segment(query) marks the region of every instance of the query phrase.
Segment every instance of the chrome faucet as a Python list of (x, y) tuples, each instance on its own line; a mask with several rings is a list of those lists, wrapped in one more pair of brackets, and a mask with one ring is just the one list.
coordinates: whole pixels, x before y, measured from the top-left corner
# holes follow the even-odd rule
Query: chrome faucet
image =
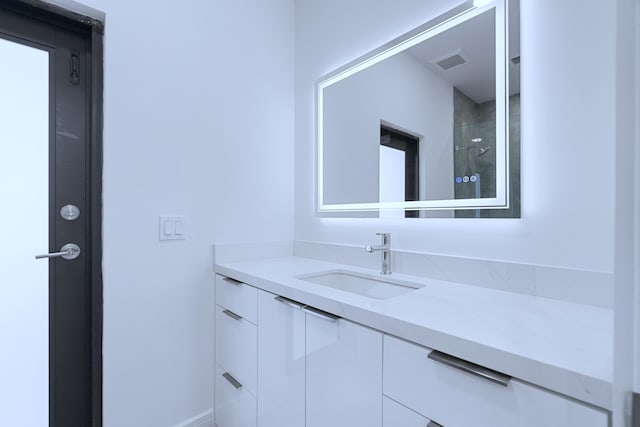
[(365, 247), (367, 252), (372, 253), (378, 251), (382, 251), (382, 261), (381, 274), (386, 275), (391, 274), (391, 252), (390, 247), (391, 233), (376, 233), (376, 235), (382, 236), (382, 245), (369, 245)]

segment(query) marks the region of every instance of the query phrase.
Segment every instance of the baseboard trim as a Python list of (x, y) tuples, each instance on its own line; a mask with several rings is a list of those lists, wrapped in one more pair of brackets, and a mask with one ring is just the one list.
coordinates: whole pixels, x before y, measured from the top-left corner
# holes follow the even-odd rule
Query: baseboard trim
[(186, 420), (182, 422), (175, 425), (174, 427), (214, 427), (214, 414), (213, 409), (209, 409)]

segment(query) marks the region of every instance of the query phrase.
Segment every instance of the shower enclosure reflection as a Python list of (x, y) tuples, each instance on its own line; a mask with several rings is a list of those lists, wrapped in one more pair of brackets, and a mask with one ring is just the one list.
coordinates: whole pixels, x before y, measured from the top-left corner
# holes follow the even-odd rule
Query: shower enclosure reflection
[[(495, 193), (495, 135), (494, 128), (486, 123), (495, 123), (495, 102), (476, 104), (460, 93), (454, 93), (455, 112), (454, 121), (456, 122), (454, 139), (455, 197), (464, 199), (471, 197), (492, 197)], [(455, 218), (520, 218), (520, 95), (519, 90), (509, 96), (509, 170), (509, 197), (511, 202), (508, 209), (498, 210), (492, 209), (459, 210), (455, 211)]]

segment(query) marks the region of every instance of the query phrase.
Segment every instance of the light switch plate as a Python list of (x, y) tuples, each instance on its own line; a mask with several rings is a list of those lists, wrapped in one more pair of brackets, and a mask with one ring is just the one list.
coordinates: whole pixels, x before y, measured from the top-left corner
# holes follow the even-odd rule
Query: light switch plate
[(161, 215), (159, 218), (159, 238), (161, 241), (172, 240), (182, 240), (186, 239), (186, 221), (185, 216), (181, 216), (171, 215), (172, 216)]

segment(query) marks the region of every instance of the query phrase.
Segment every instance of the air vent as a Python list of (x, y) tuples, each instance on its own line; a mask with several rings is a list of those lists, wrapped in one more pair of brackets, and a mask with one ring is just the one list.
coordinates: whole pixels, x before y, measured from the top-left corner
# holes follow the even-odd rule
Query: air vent
[(456, 55), (450, 57), (442, 60), (436, 63), (437, 65), (445, 71), (455, 67), (466, 63), (465, 59), (460, 56), (461, 55), (456, 54)]
[(519, 65), (520, 63), (520, 56), (517, 56), (510, 59), (510, 60), (513, 65)]
[(469, 55), (461, 49), (457, 49), (457, 50), (450, 52), (431, 61), (434, 64), (438, 66), (441, 70), (446, 71), (450, 70), (454, 68), (470, 62)]

